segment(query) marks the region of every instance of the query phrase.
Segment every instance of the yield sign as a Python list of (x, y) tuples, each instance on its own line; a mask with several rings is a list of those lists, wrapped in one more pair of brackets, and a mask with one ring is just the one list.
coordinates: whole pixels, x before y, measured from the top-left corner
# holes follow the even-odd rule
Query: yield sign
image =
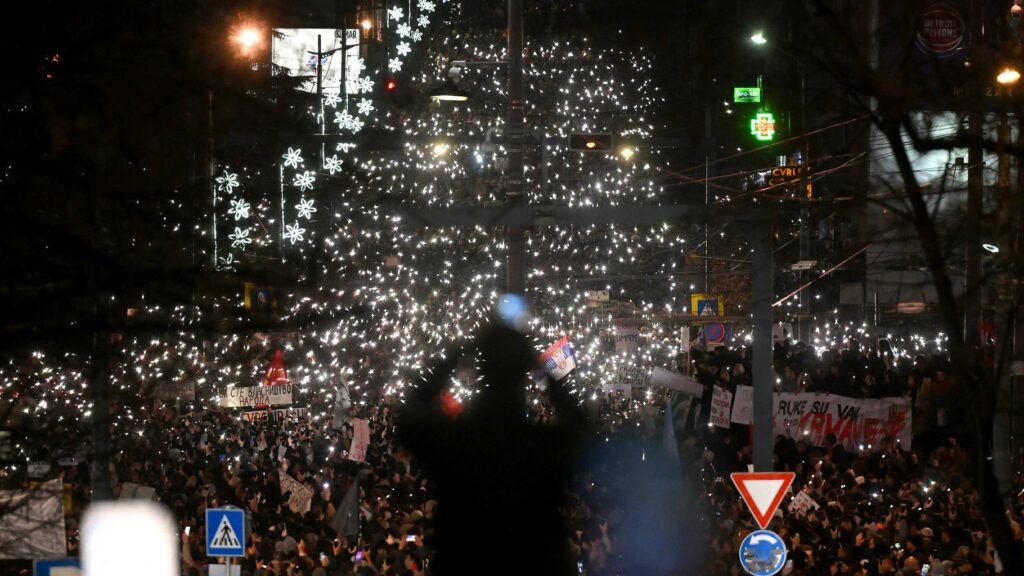
[(752, 472), (748, 473), (732, 473), (731, 478), (761, 529), (766, 529), (771, 519), (795, 477), (794, 472)]

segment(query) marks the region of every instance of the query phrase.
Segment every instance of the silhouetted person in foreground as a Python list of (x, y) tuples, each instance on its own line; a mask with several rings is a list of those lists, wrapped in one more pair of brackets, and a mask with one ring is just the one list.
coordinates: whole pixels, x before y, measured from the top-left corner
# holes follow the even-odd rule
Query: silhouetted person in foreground
[(436, 519), (436, 559), (432, 572), (443, 576), (467, 574), (564, 575), (576, 573), (559, 510), (586, 423), (576, 402), (559, 383), (549, 383), (548, 393), (557, 415), (553, 424), (538, 425), (527, 422), (525, 389), (528, 371), (535, 366), (537, 354), (522, 334), (498, 324), (485, 327), (472, 344), (478, 353), (481, 391), (471, 399), (461, 413), (443, 407), (446, 387), (460, 355), (452, 352), (417, 387), (399, 415), (399, 440), (419, 458), (437, 487), (439, 504)]

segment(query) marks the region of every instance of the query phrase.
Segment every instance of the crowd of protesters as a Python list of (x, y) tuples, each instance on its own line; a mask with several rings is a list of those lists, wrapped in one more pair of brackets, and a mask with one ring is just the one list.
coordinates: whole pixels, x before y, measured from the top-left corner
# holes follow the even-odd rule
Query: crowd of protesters
[[(207, 574), (207, 566), (224, 560), (205, 557), (205, 509), (233, 505), (247, 510), (250, 531), (241, 574), (276, 576), (394, 574), (418, 576), (431, 573), (438, 537), (439, 487), (418, 456), (399, 443), (402, 401), (386, 396), (378, 403), (355, 403), (342, 421), (328, 415), (278, 421), (248, 421), (235, 409), (180, 410), (158, 403), (138, 423), (138, 434), (114, 455), (113, 470), (119, 488), (129, 482), (151, 487), (180, 521), (182, 574)], [(852, 341), (846, 348), (815, 355), (802, 345), (777, 347), (775, 363), (780, 391), (819, 391), (858, 397), (904, 395), (913, 397), (915, 438), (910, 451), (889, 440), (872, 450), (849, 450), (831, 437), (823, 447), (784, 437), (775, 439), (776, 469), (796, 472), (792, 495), (805, 491), (814, 505), (797, 510), (785, 499), (770, 527), (785, 539), (790, 557), (783, 574), (995, 574), (1004, 573), (982, 518), (978, 490), (971, 480), (961, 427), (948, 403), (956, 386), (942, 354), (895, 359), (884, 344), (869, 350)], [(589, 435), (557, 507), (566, 551), (577, 574), (738, 574), (737, 550), (740, 542), (756, 525), (729, 480), (728, 473), (746, 470), (751, 460), (748, 426), (707, 427), (707, 406), (691, 421), (665, 426), (668, 391), (610, 392), (594, 389), (579, 396)], [(706, 387), (750, 384), (748, 351), (693, 352), (692, 357), (678, 363)], [(534, 386), (523, 400), (528, 420), (541, 427), (559, 422), (559, 409), (550, 392)], [(491, 504), (471, 512), (482, 535), (517, 512)], [(306, 511), (290, 508), (290, 492), (281, 485), (282, 471), (313, 492)], [(368, 420), (371, 440), (362, 461), (353, 461), (353, 420)], [(88, 464), (64, 470), (76, 501), (87, 501)], [(1016, 543), (1024, 539), (1021, 502), (1017, 499), (1007, 513)], [(510, 551), (495, 541), (492, 562), (499, 565)], [(358, 500), (345, 498), (359, 477)], [(503, 573), (493, 566), (481, 565), (478, 573)], [(1013, 478), (1015, 492), (1024, 487), (1020, 474)], [(351, 509), (357, 522), (338, 521)], [(666, 488), (666, 477), (685, 489)], [(670, 530), (674, 524), (694, 529)]]

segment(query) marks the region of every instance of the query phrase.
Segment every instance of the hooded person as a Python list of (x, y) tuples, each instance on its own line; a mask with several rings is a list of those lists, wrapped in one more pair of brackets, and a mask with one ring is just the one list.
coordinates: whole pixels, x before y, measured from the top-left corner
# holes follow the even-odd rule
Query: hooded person
[[(446, 387), (461, 355), (453, 350), (411, 394), (398, 417), (398, 438), (420, 461), (437, 488), (436, 537), (436, 559), (430, 568), (438, 574), (461, 574), (465, 573), (567, 575), (575, 572), (559, 512), (563, 491), (567, 487), (585, 427), (584, 414), (558, 381), (548, 385), (548, 394), (557, 414), (554, 424), (538, 425), (526, 419), (526, 385), (528, 372), (535, 367), (537, 355), (526, 336), (498, 322), (484, 327), (473, 342), (482, 386), (461, 411), (443, 408), (452, 398)], [(499, 522), (481, 522), (482, 514), (496, 510), (510, 510)]]

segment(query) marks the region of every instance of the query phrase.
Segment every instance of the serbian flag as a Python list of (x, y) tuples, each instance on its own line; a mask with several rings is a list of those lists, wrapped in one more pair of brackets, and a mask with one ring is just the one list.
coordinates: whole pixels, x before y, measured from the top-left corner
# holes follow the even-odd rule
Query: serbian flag
[(541, 355), (539, 360), (540, 368), (534, 375), (534, 381), (542, 380), (545, 374), (549, 375), (553, 380), (557, 381), (561, 379), (571, 372), (576, 366), (572, 348), (569, 342), (568, 336), (564, 336), (553, 344)]
[(271, 361), (262, 383), (263, 385), (286, 384), (288, 380), (283, 360), (283, 353), (279, 348), (274, 354)]

